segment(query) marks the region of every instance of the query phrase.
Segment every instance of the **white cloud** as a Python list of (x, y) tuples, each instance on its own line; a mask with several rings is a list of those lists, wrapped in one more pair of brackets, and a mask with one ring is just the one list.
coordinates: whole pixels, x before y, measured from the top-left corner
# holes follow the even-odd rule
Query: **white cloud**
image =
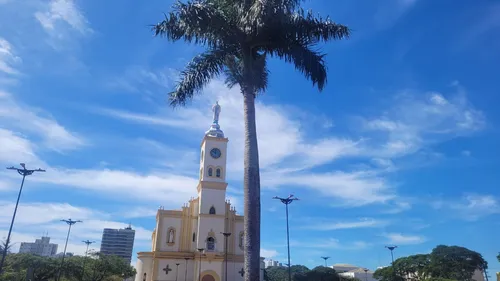
[(468, 101), (463, 89), (457, 84), (457, 93), (447, 99), (442, 94), (433, 92), (425, 94), (421, 94), (406, 92), (397, 96), (393, 102), (393, 106), (382, 115), (371, 119), (364, 118), (362, 125), (366, 131), (374, 134), (372, 139), (378, 143), (378, 147), (370, 147), (370, 149), (378, 148), (378, 152), (373, 151), (374, 155), (383, 158), (405, 156), (416, 152), (427, 145), (445, 141), (460, 136), (467, 136), (484, 128), (486, 121), (483, 113), (472, 106)]
[(38, 138), (42, 139), (44, 146), (50, 149), (60, 152), (75, 149), (85, 145), (83, 138), (69, 131), (60, 124), (49, 114), (39, 109), (30, 107), (16, 102), (12, 96), (8, 94), (0, 95), (0, 121), (3, 126), (9, 128), (13, 131), (21, 131), (25, 133), (33, 134)]
[(302, 242), (294, 241), (290, 241), (290, 246), (301, 248), (313, 248), (332, 249), (353, 250), (357, 250), (364, 249), (370, 246), (370, 244), (366, 242), (362, 241), (347, 242), (343, 241), (333, 238), (329, 238), (325, 239), (317, 240), (300, 241)]
[(87, 34), (92, 32), (92, 30), (88, 25), (88, 23), (85, 17), (76, 5), (73, 0), (50, 0), (46, 8), (46, 11), (39, 11), (35, 13), (35, 17), (46, 31), (52, 34), (57, 34), (58, 32), (56, 28), (58, 24), (64, 23), (70, 26), (74, 29), (83, 34)]
[(386, 243), (389, 244), (401, 245), (420, 244), (426, 242), (427, 240), (425, 237), (416, 235), (407, 235), (399, 233), (387, 233), (382, 235), (388, 239)]
[(459, 218), (467, 220), (477, 220), (481, 218), (489, 215), (496, 214), (500, 213), (500, 205), (497, 198), (491, 195), (469, 194), (463, 196), (461, 200), (439, 200), (432, 202), (432, 206), (436, 209), (446, 209), (450, 210)]
[(159, 173), (140, 173), (129, 171), (104, 169), (96, 170), (59, 169), (55, 168), (49, 168), (47, 172), (31, 179), (32, 181), (36, 182), (62, 186), (69, 186), (94, 192), (98, 192), (103, 195), (113, 196), (117, 194), (124, 198), (156, 202), (161, 202), (164, 206), (178, 208), (192, 196), (194, 195), (198, 181), (197, 179), (173, 174)]
[[(104, 228), (123, 228), (129, 225), (122, 222), (110, 221), (111, 215), (85, 208), (74, 206), (64, 203), (43, 203), (35, 202), (33, 203), (21, 203), (16, 218), (16, 232), (12, 236), (12, 242), (16, 244), (13, 251), (17, 251), (20, 242), (32, 242), (45, 232), (52, 238), (50, 242), (59, 244), (58, 252), (62, 252), (68, 228), (67, 224), (59, 220), (66, 219), (70, 217), (75, 220), (82, 220), (82, 222), (73, 226), (68, 247), (68, 252), (72, 252), (76, 254), (84, 254), (86, 246), (79, 241), (90, 239), (97, 242), (91, 246), (98, 251), (100, 246), (100, 240), (102, 236), (102, 232)], [(10, 203), (0, 202), (0, 237), (6, 237), (7, 232), (14, 206)], [(144, 243), (149, 243), (151, 236), (151, 231), (141, 227), (131, 226), (136, 230), (135, 241), (135, 247), (140, 246)]]
[(317, 224), (306, 226), (303, 228), (313, 229), (319, 231), (327, 231), (343, 229), (365, 228), (369, 228), (382, 227), (388, 224), (388, 222), (380, 220), (372, 219), (365, 219), (354, 221), (331, 222), (321, 222)]
[(0, 74), (12, 75), (16, 75), (20, 73), (19, 72), (14, 66), (16, 64), (20, 62), (20, 58), (18, 56), (14, 55), (12, 46), (8, 41), (1, 37), (0, 38)]
[(275, 250), (261, 248), (260, 251), (260, 255), (261, 257), (265, 257), (266, 259), (270, 259), (274, 258), (280, 254)]

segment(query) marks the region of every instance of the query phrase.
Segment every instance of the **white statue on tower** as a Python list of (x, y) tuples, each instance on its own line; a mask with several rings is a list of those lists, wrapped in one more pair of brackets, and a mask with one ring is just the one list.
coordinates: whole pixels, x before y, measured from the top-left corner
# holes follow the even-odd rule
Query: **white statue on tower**
[(213, 114), (213, 123), (218, 124), (219, 119), (219, 115), (221, 111), (221, 108), (219, 104), (218, 105), (218, 101), (217, 100), (215, 104), (212, 108)]

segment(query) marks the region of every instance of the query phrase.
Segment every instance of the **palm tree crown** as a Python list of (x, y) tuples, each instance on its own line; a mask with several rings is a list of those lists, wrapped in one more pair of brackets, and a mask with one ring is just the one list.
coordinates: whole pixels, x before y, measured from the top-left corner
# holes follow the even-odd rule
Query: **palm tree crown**
[(328, 18), (315, 17), (312, 12), (304, 12), (299, 6), (301, 0), (198, 0), (193, 2), (177, 2), (170, 13), (166, 14), (164, 20), (153, 26), (153, 30), (156, 36), (163, 36), (172, 41), (182, 40), (205, 46), (207, 50), (194, 58), (182, 73), (174, 90), (169, 95), (171, 106), (184, 105), (214, 77), (225, 74), (227, 87), (239, 85), (243, 96), (245, 132), (244, 179), (244, 281), (256, 281), (260, 279), (260, 180), (258, 150), (255, 117), (255, 96), (267, 88), (269, 72), (265, 62), (268, 57), (276, 57), (291, 63), (321, 91), (325, 85), (328, 78), (323, 54), (313, 49), (317, 43), (346, 38), (351, 34), (348, 27), (335, 23)]
[(207, 46), (207, 50), (193, 59), (182, 73), (176, 88), (169, 94), (172, 106), (184, 105), (213, 78), (223, 73), (226, 74), (226, 83), (231, 87), (237, 84), (255, 94), (266, 89), (268, 73), (266, 65), (266, 56), (277, 57), (291, 63), (320, 90), (324, 88), (327, 78), (324, 54), (312, 49), (318, 42), (347, 38), (351, 32), (348, 27), (335, 23), (328, 18), (315, 17), (311, 11), (305, 12), (297, 6), (301, 0), (200, 0), (186, 3), (177, 2), (172, 12), (166, 14), (164, 20), (152, 27), (156, 35), (164, 36), (172, 41), (183, 40)]

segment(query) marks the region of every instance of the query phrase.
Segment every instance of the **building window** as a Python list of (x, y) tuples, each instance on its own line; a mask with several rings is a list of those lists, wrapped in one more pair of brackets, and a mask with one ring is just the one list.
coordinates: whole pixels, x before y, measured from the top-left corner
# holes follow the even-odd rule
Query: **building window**
[(196, 234), (193, 232), (192, 238), (192, 242), (195, 242), (196, 240)]
[(216, 210), (215, 210), (214, 206), (212, 206), (209, 211), (209, 214), (214, 215), (216, 214)]
[(208, 170), (208, 176), (212, 177), (213, 175), (213, 169), (210, 167)]
[(221, 170), (222, 169), (218, 168), (216, 170), (216, 177), (220, 178), (221, 176)]
[(202, 178), (203, 172), (203, 168), (201, 168), (200, 171), (200, 180)]
[(215, 251), (215, 239), (212, 237), (208, 237), (207, 240), (207, 251)]
[(203, 160), (204, 152), (202, 149), (201, 154), (200, 160), (202, 161)]

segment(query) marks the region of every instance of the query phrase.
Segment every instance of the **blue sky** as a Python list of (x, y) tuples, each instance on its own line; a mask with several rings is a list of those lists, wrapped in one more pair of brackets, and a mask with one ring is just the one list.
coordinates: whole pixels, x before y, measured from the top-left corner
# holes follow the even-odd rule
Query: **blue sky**
[[(384, 245), (397, 244), (396, 256), (428, 252), (438, 244), (461, 245), (482, 253), (489, 262), (492, 273), (500, 269), (495, 257), (500, 249), (498, 240), (500, 207), (497, 188), (499, 156), (498, 74), (499, 56), (500, 4), (494, 1), (477, 1), (474, 6), (464, 0), (425, 1), (421, 0), (354, 1), (350, 0), (328, 1), (308, 1), (304, 5), (351, 27), (353, 31), (351, 40), (319, 46), (327, 55), (329, 81), (325, 91), (320, 94), (291, 66), (279, 61), (270, 61), (271, 78), (268, 91), (259, 97), (257, 117), (262, 178), (262, 255), (282, 261), (286, 258), (284, 207), (270, 198), (293, 193), (302, 200), (290, 206), (292, 262), (312, 266), (322, 264), (321, 256), (330, 256), (331, 263), (349, 263), (371, 268), (388, 264), (390, 256)], [(227, 90), (218, 78), (187, 107), (173, 110), (166, 105), (166, 94), (173, 86), (179, 71), (202, 48), (153, 37), (147, 26), (162, 19), (162, 13), (170, 9), (171, 1), (141, 1), (0, 0), (0, 164), (6, 167), (23, 161), (30, 167), (47, 168), (47, 173), (28, 177), (13, 234), (13, 242), (30, 241), (46, 232), (61, 244), (67, 227), (58, 220), (70, 217), (85, 222), (74, 227), (68, 251), (83, 253), (85, 239), (99, 241), (103, 227), (122, 227), (130, 222), (137, 231), (135, 251), (149, 250), (157, 206), (177, 209), (196, 193), (199, 140), (210, 125), (211, 104), (218, 99), (222, 107), (220, 125), (229, 139), (228, 196), (238, 210), (242, 210), (242, 172), (243, 140), (242, 99), (237, 89)], [(20, 178), (12, 172), (0, 171), (0, 237), (6, 236)]]

